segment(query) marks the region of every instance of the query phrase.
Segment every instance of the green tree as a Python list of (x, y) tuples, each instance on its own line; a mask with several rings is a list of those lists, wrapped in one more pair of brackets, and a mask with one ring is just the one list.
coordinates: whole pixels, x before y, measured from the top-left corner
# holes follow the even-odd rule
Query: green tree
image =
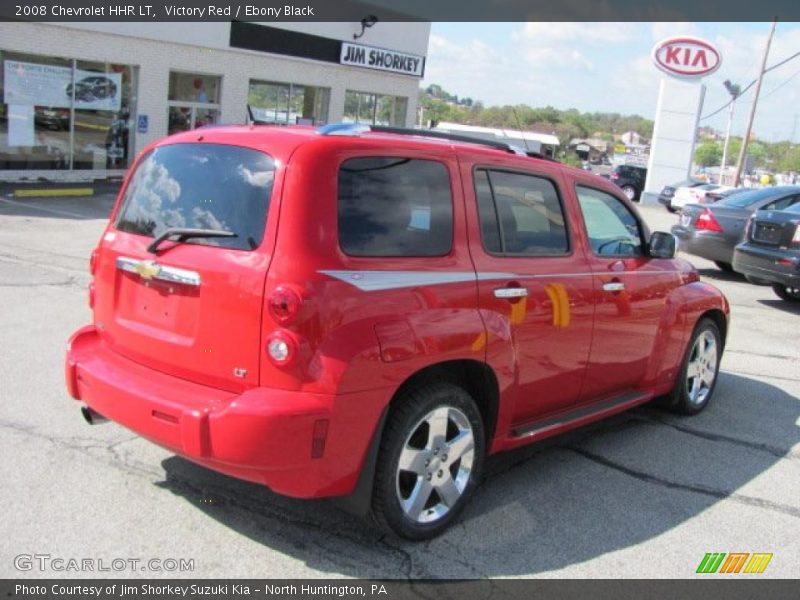
[(718, 166), (721, 164), (722, 150), (721, 146), (717, 142), (711, 141), (705, 141), (697, 146), (695, 150), (694, 161), (697, 165), (703, 167)]

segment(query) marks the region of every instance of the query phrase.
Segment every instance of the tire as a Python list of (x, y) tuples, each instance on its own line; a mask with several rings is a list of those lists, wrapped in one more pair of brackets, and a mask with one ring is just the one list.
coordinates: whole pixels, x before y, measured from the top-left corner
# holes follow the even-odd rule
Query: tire
[(784, 301), (793, 302), (800, 302), (800, 288), (796, 287), (788, 286), (781, 284), (773, 284), (772, 288), (775, 294)]
[(372, 513), (375, 520), (383, 529), (410, 540), (425, 540), (439, 535), (455, 521), (473, 493), (482, 471), (485, 447), (483, 421), (473, 399), (462, 388), (450, 383), (438, 382), (422, 386), (397, 399), (384, 431), (379, 452), (372, 499)]
[(733, 272), (733, 267), (731, 263), (720, 261), (714, 261), (714, 264), (721, 270), (725, 272)]
[(638, 196), (636, 188), (631, 185), (627, 184), (621, 187), (624, 194), (629, 200), (633, 202), (637, 200), (637, 196)]
[(674, 214), (678, 213), (678, 209), (675, 208), (670, 205), (672, 204), (669, 204), (665, 206), (670, 213)]
[(693, 333), (681, 366), (678, 379), (668, 399), (668, 403), (672, 410), (678, 413), (688, 415), (695, 415), (705, 409), (712, 397), (718, 378), (720, 361), (722, 353), (722, 342), (719, 329), (714, 321), (704, 317), (698, 323)]

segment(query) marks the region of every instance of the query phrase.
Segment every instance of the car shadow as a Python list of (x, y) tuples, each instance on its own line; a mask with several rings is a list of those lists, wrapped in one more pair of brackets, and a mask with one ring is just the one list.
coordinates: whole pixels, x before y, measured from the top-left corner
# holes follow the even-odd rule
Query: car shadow
[(785, 301), (777, 298), (775, 299), (759, 299), (756, 301), (765, 306), (793, 314), (800, 315), (800, 302)]
[(17, 198), (11, 197), (0, 197), (0, 216), (16, 216), (38, 218), (77, 220), (107, 220), (114, 205), (116, 194), (112, 191), (107, 191), (92, 196), (80, 197)]
[[(382, 533), (365, 521), (340, 510), (333, 501), (297, 501), (276, 495), (263, 487), (235, 480), (174, 456), (161, 462), (167, 477), (159, 484), (215, 520), (260, 545), (302, 561), (315, 570), (357, 577), (386, 578), (464, 578), (532, 575), (573, 565), (650, 540), (694, 519), (720, 501), (762, 506), (797, 519), (800, 507), (794, 500), (768, 498), (743, 487), (782, 460), (800, 460), (800, 452), (792, 449), (800, 440), (800, 400), (773, 385), (729, 373), (722, 373), (711, 405), (700, 415), (685, 419), (649, 405), (521, 450), (489, 458), (484, 479), (458, 523), (439, 538), (423, 543), (410, 543)], [(695, 568), (695, 556), (688, 559), (687, 574)]]
[(724, 271), (720, 269), (712, 268), (702, 268), (697, 270), (702, 279), (703, 278), (711, 279), (719, 281), (742, 282), (746, 282), (746, 280), (742, 274), (732, 271)]

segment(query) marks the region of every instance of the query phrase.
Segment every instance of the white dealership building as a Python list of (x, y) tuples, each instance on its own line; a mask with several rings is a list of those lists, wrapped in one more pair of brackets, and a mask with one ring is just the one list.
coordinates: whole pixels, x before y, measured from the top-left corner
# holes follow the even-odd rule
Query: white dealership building
[(312, 22), (257, 23), (239, 22), (146, 23), (105, 22), (79, 23), (0, 23), (0, 181), (49, 179), (80, 181), (123, 175), (136, 153), (151, 142), (170, 133), (210, 124), (257, 122), (316, 125), (344, 120), (410, 127), (415, 121), (418, 87), (424, 73), (430, 23), (378, 22), (365, 27), (359, 22), (318, 23)]

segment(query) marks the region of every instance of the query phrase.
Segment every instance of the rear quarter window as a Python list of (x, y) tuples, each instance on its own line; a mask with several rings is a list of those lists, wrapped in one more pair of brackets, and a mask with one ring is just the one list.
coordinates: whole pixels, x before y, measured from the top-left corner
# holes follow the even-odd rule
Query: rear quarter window
[(140, 161), (127, 186), (115, 225), (118, 230), (150, 237), (155, 237), (172, 228), (189, 228), (222, 230), (236, 233), (236, 238), (193, 238), (188, 243), (217, 246), (242, 250), (251, 250), (261, 245), (272, 190), (275, 167), (273, 159), (263, 152), (235, 146), (197, 143), (161, 146), (153, 150)]
[(413, 257), (442, 256), (450, 253), (453, 237), (453, 208), (449, 174), (445, 165), (436, 161), (396, 157), (363, 157), (346, 160), (340, 167), (338, 178), (338, 230), (341, 249), (348, 255), (370, 257)]

